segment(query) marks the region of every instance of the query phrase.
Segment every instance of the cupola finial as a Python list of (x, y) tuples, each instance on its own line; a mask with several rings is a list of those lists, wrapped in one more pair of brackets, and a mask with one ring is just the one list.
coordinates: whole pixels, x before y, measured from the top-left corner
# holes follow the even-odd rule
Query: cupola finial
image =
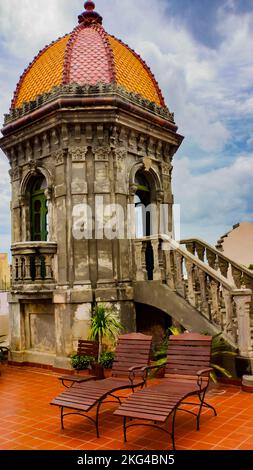
[(95, 24), (102, 24), (102, 18), (95, 10), (95, 3), (92, 1), (86, 1), (84, 5), (85, 10), (78, 18), (80, 24), (88, 25)]

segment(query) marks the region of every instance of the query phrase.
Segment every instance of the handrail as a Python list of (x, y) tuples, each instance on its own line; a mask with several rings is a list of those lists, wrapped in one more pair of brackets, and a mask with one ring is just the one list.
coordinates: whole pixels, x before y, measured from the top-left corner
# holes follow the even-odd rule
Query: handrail
[(158, 234), (160, 235), (151, 236), (140, 238), (133, 240), (136, 242), (143, 242), (155, 240), (160, 239), (170, 244), (171, 249), (175, 250), (186, 258), (190, 260), (203, 271), (207, 274), (213, 277), (214, 279), (223, 284), (226, 289), (233, 292), (238, 290), (235, 285), (231, 280), (231, 282), (225, 277), (221, 274), (217, 273), (217, 270), (214, 269), (201, 260), (196, 256), (190, 253), (188, 250), (181, 247), (180, 244), (169, 236), (164, 234)]
[(227, 262), (234, 267), (240, 271), (241, 271), (253, 279), (253, 274), (252, 270), (251, 270), (237, 262), (226, 256), (220, 251), (218, 250), (214, 247), (203, 240), (201, 239), (195, 238), (191, 238), (189, 239), (181, 240), (180, 243), (181, 245), (185, 245), (193, 243), (196, 243), (207, 249), (220, 258)]
[[(218, 328), (225, 339), (234, 347), (239, 349), (239, 353), (244, 357), (253, 358), (253, 343), (252, 332), (253, 324), (252, 303), (253, 297), (252, 293), (253, 289), (251, 280), (253, 276), (247, 277), (248, 270), (236, 263), (231, 262), (228, 258), (222, 259), (219, 252), (210, 246), (211, 256), (209, 251), (209, 245), (204, 243), (197, 246), (185, 248), (169, 236), (162, 234), (155, 235), (134, 240), (134, 261), (136, 281), (160, 281), (186, 300), (189, 304), (201, 313), (210, 323)], [(148, 266), (146, 256), (147, 242), (150, 242), (153, 253), (153, 267)], [(232, 265), (232, 277), (228, 275), (228, 268)], [(190, 239), (189, 244), (197, 243), (196, 239)], [(205, 252), (202, 248), (206, 249), (206, 255), (208, 263), (204, 261), (205, 257)]]

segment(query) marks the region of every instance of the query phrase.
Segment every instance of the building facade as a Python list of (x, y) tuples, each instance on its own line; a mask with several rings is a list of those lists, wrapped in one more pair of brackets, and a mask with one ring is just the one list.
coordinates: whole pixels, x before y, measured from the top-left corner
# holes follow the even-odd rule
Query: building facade
[(8, 254), (4, 253), (2, 254), (0, 254), (0, 291), (7, 291), (10, 287), (10, 268), (8, 260)]
[[(12, 204), (12, 287), (10, 297), (11, 357), (13, 361), (49, 364), (55, 367), (68, 367), (70, 354), (75, 350), (78, 338), (87, 338), (92, 308), (97, 303), (105, 303), (117, 310), (126, 331), (134, 331), (138, 327), (136, 315), (139, 306), (135, 303), (133, 282), (145, 271), (146, 278), (155, 280), (160, 261), (156, 256), (157, 240), (147, 241), (145, 245), (132, 242), (135, 238), (158, 233), (162, 223), (163, 233), (171, 233), (173, 196), (171, 190), (172, 160), (183, 139), (178, 133), (173, 115), (166, 106), (157, 82), (145, 62), (130, 48), (104, 30), (101, 16), (95, 12), (93, 2), (86, 2), (84, 13), (79, 16), (79, 24), (71, 34), (57, 40), (42, 50), (25, 71), (16, 89), (9, 114), (6, 118), (0, 145), (8, 158), (11, 166)], [(157, 209), (153, 219), (143, 209), (151, 204)], [(119, 212), (119, 222), (111, 223)]]

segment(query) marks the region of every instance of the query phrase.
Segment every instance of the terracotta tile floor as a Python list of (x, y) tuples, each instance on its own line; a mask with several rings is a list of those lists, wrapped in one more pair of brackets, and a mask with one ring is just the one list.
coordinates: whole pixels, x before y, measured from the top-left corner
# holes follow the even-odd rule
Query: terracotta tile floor
[[(140, 427), (132, 428), (128, 433), (128, 444), (123, 443), (121, 418), (113, 415), (112, 411), (117, 408), (117, 404), (105, 404), (101, 411), (101, 438), (97, 440), (94, 426), (83, 418), (76, 416), (67, 417), (64, 431), (60, 430), (59, 408), (48, 405), (50, 401), (64, 389), (61, 383), (57, 380), (58, 374), (46, 370), (25, 367), (3, 366), (0, 381), (1, 404), (0, 409), (0, 450), (75, 450), (79, 449), (88, 450), (167, 450), (172, 447), (168, 435), (151, 428)], [(207, 410), (203, 413), (201, 421), (201, 430), (196, 432), (194, 418), (186, 413), (178, 413), (176, 424), (176, 445), (178, 450), (234, 450), (238, 449), (253, 450), (253, 394), (244, 393), (239, 387), (220, 384), (218, 388), (212, 388), (209, 393), (208, 398), (209, 403), (215, 406), (218, 413), (217, 417)]]

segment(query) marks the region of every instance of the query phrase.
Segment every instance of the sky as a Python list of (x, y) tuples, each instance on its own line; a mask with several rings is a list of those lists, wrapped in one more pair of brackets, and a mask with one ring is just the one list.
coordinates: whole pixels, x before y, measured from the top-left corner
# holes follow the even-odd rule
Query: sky
[[(179, 131), (186, 138), (174, 159), (173, 189), (176, 203), (181, 205), (181, 238), (195, 237), (204, 239), (213, 244), (238, 222), (253, 221), (253, 5), (253, 0), (155, 0), (97, 0), (96, 9), (103, 16), (105, 29), (128, 44), (139, 53), (151, 68), (161, 88), (170, 111), (174, 112)], [(1, 0), (0, 5), (0, 124), (4, 113), (8, 111), (16, 84), (24, 69), (44, 45), (72, 30), (77, 23), (77, 15), (83, 11), (83, 1), (76, 0)], [(10, 244), (10, 188), (7, 159), (0, 151), (0, 252), (8, 252)]]

